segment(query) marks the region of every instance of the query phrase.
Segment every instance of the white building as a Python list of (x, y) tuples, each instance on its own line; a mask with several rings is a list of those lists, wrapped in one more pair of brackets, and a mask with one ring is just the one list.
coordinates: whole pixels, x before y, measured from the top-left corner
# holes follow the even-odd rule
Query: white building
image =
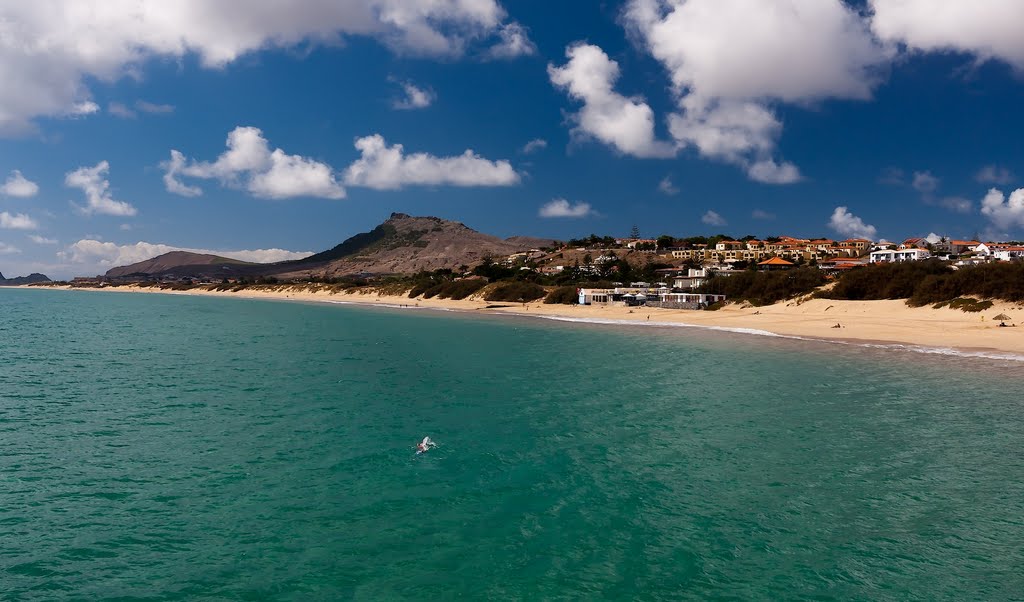
[(1024, 258), (1024, 247), (1018, 246), (1013, 246), (1011, 247), (1006, 247), (993, 252), (992, 256), (998, 260), (1007, 261)]
[(870, 263), (892, 263), (910, 261), (919, 261), (927, 259), (931, 257), (930, 253), (927, 249), (917, 248), (907, 248), (905, 249), (889, 249), (877, 250), (870, 253)]
[(578, 301), (580, 305), (607, 305), (614, 304), (633, 305), (647, 302), (700, 304), (705, 305), (726, 300), (725, 295), (688, 293), (674, 293), (665, 288), (651, 288), (620, 287), (613, 289), (578, 289)]

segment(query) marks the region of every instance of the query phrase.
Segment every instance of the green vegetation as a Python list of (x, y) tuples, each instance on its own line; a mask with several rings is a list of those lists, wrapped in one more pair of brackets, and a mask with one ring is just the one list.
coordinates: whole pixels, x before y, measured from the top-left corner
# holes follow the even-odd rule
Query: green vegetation
[(594, 234), (589, 235), (591, 236), (580, 239), (571, 239), (566, 243), (570, 247), (585, 247), (583, 248), (600, 247), (605, 248), (618, 246), (614, 237), (609, 236), (599, 237)]
[(498, 284), (489, 290), (485, 295), (485, 300), (492, 301), (529, 302), (545, 297), (546, 291), (542, 286), (529, 282), (516, 282), (503, 282)]
[(459, 300), (464, 299), (477, 292), (486, 285), (486, 281), (482, 279), (466, 279), (438, 284), (428, 289), (423, 292), (423, 298), (428, 299), (436, 296), (443, 299), (450, 299)]
[(485, 257), (483, 261), (480, 265), (473, 269), (472, 274), (486, 278), (488, 282), (494, 282), (509, 279), (517, 275), (521, 271), (509, 267), (494, 263), (491, 258)]
[(724, 294), (729, 301), (746, 301), (757, 306), (770, 304), (796, 296), (809, 293), (826, 282), (826, 276), (816, 268), (797, 268), (792, 270), (763, 272), (745, 271), (728, 276), (713, 276), (697, 289), (699, 293)]
[(951, 309), (960, 309), (961, 311), (974, 313), (986, 310), (992, 307), (993, 303), (990, 299), (981, 301), (971, 298), (957, 298), (950, 301), (944, 301), (934, 305), (935, 310), (947, 306)]
[(1024, 301), (1024, 262), (1002, 262), (954, 269), (947, 264), (937, 260), (874, 265), (849, 272), (840, 278), (833, 289), (818, 295), (824, 298), (858, 300), (883, 299), (906, 299), (909, 306), (921, 306), (946, 302), (953, 308), (952, 301), (971, 296), (987, 299), (998, 299), (1016, 302)]
[(544, 304), (558, 304), (573, 305), (578, 304), (579, 298), (576, 286), (561, 286), (548, 293), (544, 300)]
[[(477, 292), (487, 284), (487, 280), (480, 278), (457, 278), (451, 269), (442, 269), (431, 272), (421, 272), (405, 282), (406, 286), (411, 283), (412, 287), (408, 294), (409, 298), (421, 297), (427, 299), (435, 297), (458, 300), (463, 299)], [(395, 285), (401, 284), (402, 280), (398, 280)]]
[[(949, 274), (954, 272), (948, 264), (935, 260), (927, 261), (869, 265), (860, 269), (852, 270), (841, 277), (831, 291), (820, 295), (827, 298), (841, 300), (909, 299), (913, 296), (917, 287), (929, 277)], [(953, 298), (959, 295), (953, 295), (944, 299), (936, 299), (932, 302)]]

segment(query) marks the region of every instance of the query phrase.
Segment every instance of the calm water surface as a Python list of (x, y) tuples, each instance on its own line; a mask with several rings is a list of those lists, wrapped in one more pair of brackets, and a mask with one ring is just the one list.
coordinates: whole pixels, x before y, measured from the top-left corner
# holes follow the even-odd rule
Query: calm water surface
[[(188, 600), (490, 599), (876, 599), (963, 600), (1020, 598), (1024, 584), (1024, 364), (679, 329), (592, 327), (510, 318), (229, 299), (0, 289), (0, 600), (106, 599)], [(441, 446), (418, 458), (411, 447), (426, 434)]]

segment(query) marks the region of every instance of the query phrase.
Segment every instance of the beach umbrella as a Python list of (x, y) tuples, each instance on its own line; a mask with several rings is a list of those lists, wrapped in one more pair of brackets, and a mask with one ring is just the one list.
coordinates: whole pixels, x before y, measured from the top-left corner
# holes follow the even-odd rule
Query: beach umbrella
[(992, 318), (992, 320), (997, 321), (1004, 321), (1009, 320), (1012, 318), (1011, 317), (1003, 313), (1001, 313), (996, 316)]

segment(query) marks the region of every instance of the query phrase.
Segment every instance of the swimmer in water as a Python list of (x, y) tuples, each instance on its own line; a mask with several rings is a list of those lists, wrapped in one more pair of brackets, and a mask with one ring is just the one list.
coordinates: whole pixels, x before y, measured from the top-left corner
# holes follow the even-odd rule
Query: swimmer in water
[(422, 441), (417, 444), (416, 449), (417, 449), (416, 453), (419, 454), (424, 453), (431, 448), (437, 446), (427, 435)]

